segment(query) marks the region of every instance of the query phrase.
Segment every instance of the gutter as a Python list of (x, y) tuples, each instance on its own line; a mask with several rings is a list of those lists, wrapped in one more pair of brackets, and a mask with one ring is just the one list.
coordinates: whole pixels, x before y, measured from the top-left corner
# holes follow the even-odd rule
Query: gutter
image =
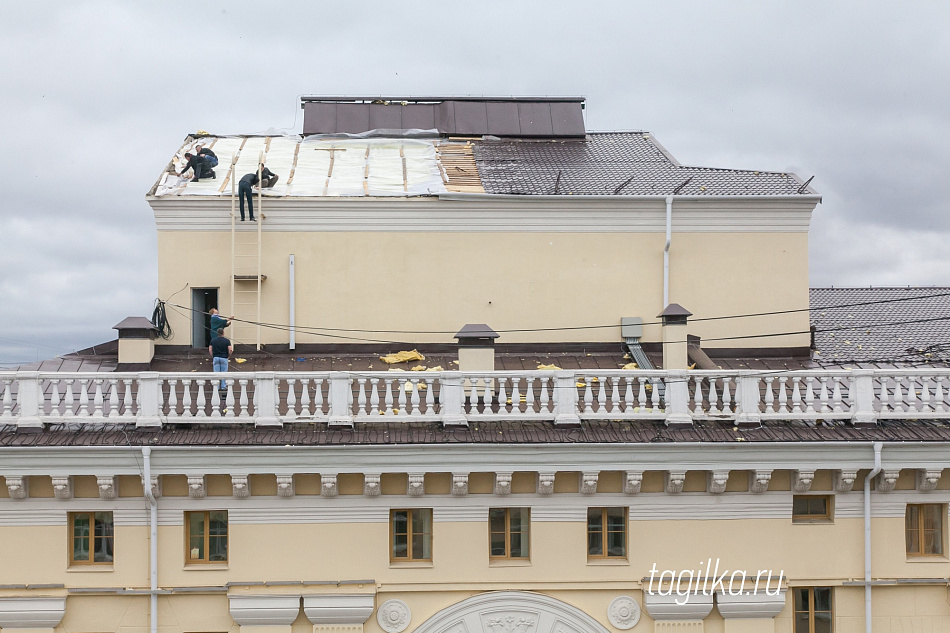
[(871, 481), (882, 469), (882, 456), (883, 442), (875, 442), (873, 446), (874, 454), (874, 468), (869, 472), (864, 481), (864, 553), (865, 559), (864, 563), (865, 575), (865, 633), (872, 633), (871, 558), (871, 494), (870, 485)]
[(158, 615), (157, 611), (158, 585), (157, 566), (158, 562), (157, 549), (157, 501), (153, 493), (151, 483), (151, 466), (150, 461), (151, 447), (141, 447), (144, 464), (144, 479), (143, 486), (149, 506), (150, 535), (149, 540), (150, 560), (149, 564), (150, 578), (150, 588), (148, 592), (150, 599), (150, 633), (158, 633)]

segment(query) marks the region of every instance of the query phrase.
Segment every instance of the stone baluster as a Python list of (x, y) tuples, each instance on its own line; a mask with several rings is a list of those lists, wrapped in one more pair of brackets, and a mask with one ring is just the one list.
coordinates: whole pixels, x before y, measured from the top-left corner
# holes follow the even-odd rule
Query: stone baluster
[(203, 379), (196, 380), (197, 392), (197, 406), (196, 417), (202, 418), (207, 417), (206, 404), (207, 406), (205, 391), (205, 385), (207, 381)]
[(366, 388), (367, 379), (363, 377), (359, 377), (357, 380), (358, 386), (357, 409), (357, 415), (361, 416), (366, 414), (366, 405), (367, 401)]
[(192, 381), (189, 377), (182, 379), (182, 418), (189, 418), (193, 417), (192, 404), (192, 396), (191, 389)]
[(109, 409), (108, 418), (115, 418), (119, 417), (119, 398), (118, 396), (119, 380), (112, 378), (108, 380), (109, 388), (108, 386), (109, 396), (108, 400), (109, 404)]
[(292, 418), (296, 416), (298, 412), (297, 408), (296, 387), (296, 379), (292, 378), (287, 378), (286, 381), (287, 386), (286, 407), (286, 412), (288, 416)]

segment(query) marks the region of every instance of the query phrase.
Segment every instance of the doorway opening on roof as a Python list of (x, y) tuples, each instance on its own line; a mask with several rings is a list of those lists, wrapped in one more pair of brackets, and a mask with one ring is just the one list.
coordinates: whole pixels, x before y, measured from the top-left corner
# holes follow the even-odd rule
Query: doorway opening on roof
[(209, 311), (213, 308), (218, 308), (218, 288), (192, 288), (192, 346), (196, 348), (207, 348), (210, 344), (211, 336)]

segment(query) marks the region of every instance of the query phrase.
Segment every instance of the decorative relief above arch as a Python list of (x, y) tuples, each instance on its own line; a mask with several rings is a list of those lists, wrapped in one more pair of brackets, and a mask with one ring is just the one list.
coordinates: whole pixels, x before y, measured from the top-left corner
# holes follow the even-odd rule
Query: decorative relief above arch
[(639, 603), (634, 599), (628, 596), (621, 596), (614, 599), (608, 607), (607, 611), (608, 619), (613, 626), (618, 629), (625, 630), (633, 628), (639, 621), (641, 614), (641, 608)]
[(527, 592), (500, 591), (483, 593), (450, 606), (431, 617), (415, 629), (413, 633), (609, 633), (605, 627), (586, 613), (568, 604), (545, 595)]
[(400, 633), (408, 627), (411, 620), (411, 612), (408, 606), (402, 601), (393, 599), (385, 602), (381, 605), (377, 611), (377, 621), (381, 628), (388, 633)]

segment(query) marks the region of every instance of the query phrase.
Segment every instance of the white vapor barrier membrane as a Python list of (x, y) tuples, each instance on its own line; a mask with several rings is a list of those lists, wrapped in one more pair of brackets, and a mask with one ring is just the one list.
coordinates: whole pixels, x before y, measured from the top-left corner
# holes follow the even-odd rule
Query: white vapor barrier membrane
[[(191, 182), (191, 171), (179, 178), (173, 173), (164, 174), (156, 190), (156, 195), (188, 195), (231, 196), (232, 184), (224, 181), (235, 158), (234, 180), (238, 181), (246, 174), (256, 172), (262, 153), (265, 166), (280, 177), (276, 186), (263, 191), (265, 196), (318, 197), (326, 196), (345, 197), (378, 197), (430, 195), (446, 191), (434, 145), (430, 140), (400, 138), (369, 138), (365, 139), (313, 137), (301, 140), (294, 136), (276, 137), (222, 137), (200, 139), (206, 146), (210, 146), (219, 159), (215, 178)], [(194, 149), (195, 141), (181, 147), (173, 161), (176, 171), (185, 167), (184, 152)]]

